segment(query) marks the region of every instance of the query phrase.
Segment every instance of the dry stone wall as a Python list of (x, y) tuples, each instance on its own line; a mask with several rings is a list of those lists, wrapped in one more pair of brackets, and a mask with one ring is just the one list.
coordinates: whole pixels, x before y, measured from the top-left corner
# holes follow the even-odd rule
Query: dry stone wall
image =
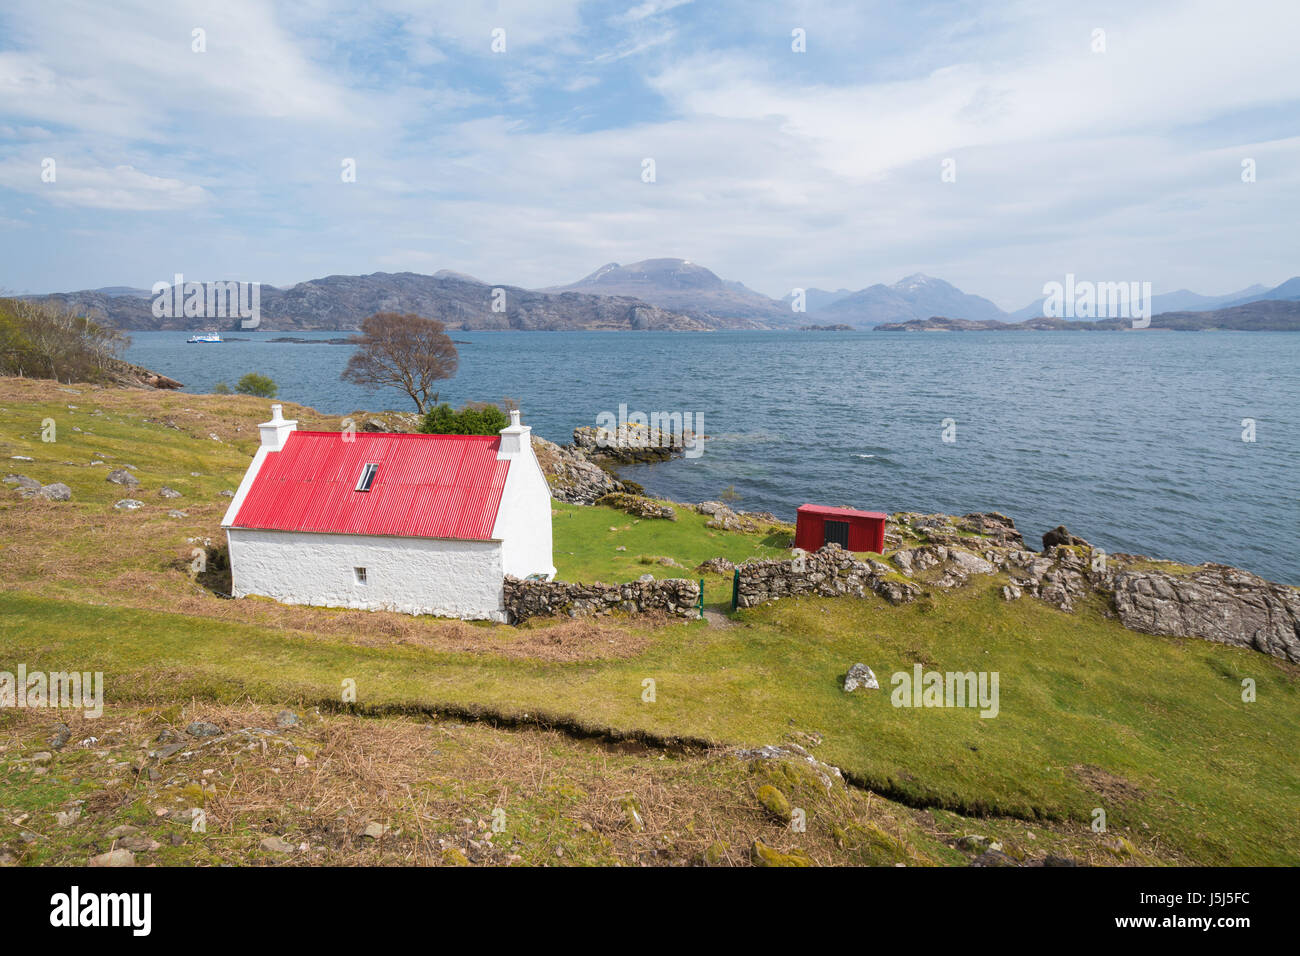
[(504, 582), (504, 602), (511, 621), (518, 623), (538, 616), (566, 616), (575, 617), (608, 614), (617, 611), (635, 613), (656, 611), (686, 618), (697, 617), (700, 588), (698, 581), (682, 579), (646, 580), (612, 585), (557, 582), (527, 581), (507, 576)]
[(789, 561), (759, 561), (738, 566), (737, 603), (738, 607), (753, 607), (774, 599), (803, 594), (826, 596), (851, 595), (861, 597), (874, 593), (895, 604), (915, 600), (921, 589), (915, 584), (899, 579), (900, 575), (883, 563), (874, 561), (860, 562), (851, 553), (832, 543), (817, 551)]

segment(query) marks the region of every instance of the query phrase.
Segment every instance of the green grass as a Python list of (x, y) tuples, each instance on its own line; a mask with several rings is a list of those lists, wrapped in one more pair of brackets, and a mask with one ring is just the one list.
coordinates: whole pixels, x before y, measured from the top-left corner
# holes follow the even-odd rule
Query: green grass
[[(1111, 828), (1133, 827), (1201, 863), (1294, 863), (1300, 772), (1288, 758), (1299, 702), (1293, 675), (1261, 655), (1196, 641), (1180, 642), (1131, 634), (1089, 610), (1076, 617), (1025, 602), (1007, 606), (990, 594), (954, 598), (928, 613), (852, 599), (792, 601), (742, 614), (749, 626), (717, 630), (693, 623), (662, 628), (650, 649), (631, 661), (559, 664), (397, 647), (360, 648), (335, 640), (156, 612), (83, 608), (36, 595), (1, 595), (0, 639), (10, 655), (31, 667), (104, 670), (110, 706), (114, 697), (337, 700), (343, 678), (356, 680), (359, 703), (485, 708), (505, 714), (574, 719), (587, 726), (757, 744), (780, 741), (792, 728), (824, 735), (818, 755), (875, 789), (907, 802), (975, 813), (1088, 821), (1095, 806), (1105, 808)], [(997, 719), (981, 719), (974, 710), (903, 709), (890, 706), (888, 674), (909, 669), (918, 658), (934, 669), (999, 671), (1002, 709)], [(867, 660), (885, 684), (880, 693), (845, 695), (837, 684), (849, 662)], [(1140, 796), (1117, 800), (1091, 791), (1072, 767), (1096, 767), (1138, 790)], [(1258, 681), (1258, 701), (1241, 703), (1239, 683), (1246, 675)], [(645, 678), (656, 682), (656, 703), (640, 699)]]
[[(675, 506), (677, 520), (635, 518), (623, 512), (604, 506), (582, 506), (556, 502), (553, 511), (553, 549), (558, 579), (569, 581), (602, 581), (608, 583), (632, 580), (648, 572), (659, 578), (700, 578), (695, 566), (712, 557), (724, 557), (738, 564), (749, 560), (788, 559), (789, 532), (757, 535), (734, 534), (705, 527), (710, 518), (681, 505)], [(730, 576), (707, 575), (706, 590), (717, 589), (725, 580), (726, 598), (730, 600)], [(670, 557), (683, 567), (655, 566), (641, 558)]]
[[(824, 736), (816, 756), (841, 767), (857, 782), (915, 806), (1088, 824), (1096, 807), (1104, 808), (1111, 828), (1174, 859), (1201, 864), (1300, 864), (1300, 767), (1293, 755), (1300, 700), (1296, 668), (1252, 651), (1128, 632), (1091, 604), (1069, 615), (1029, 598), (1007, 603), (997, 597), (998, 578), (896, 609), (877, 599), (796, 599), (738, 613), (732, 626), (627, 623), (645, 641), (631, 656), (568, 662), (446, 649), (433, 629), (426, 644), (355, 643), (380, 621), (364, 612), (322, 611), (294, 616), (291, 626), (257, 618), (257, 602), (231, 604), (192, 586), (175, 562), (186, 535), (212, 528), (253, 449), (265, 404), (248, 399), (89, 393), (66, 398), (80, 409), (59, 411), (64, 398), (25, 384), (21, 402), (0, 392), (0, 451), (39, 458), (11, 469), (74, 488), (65, 524), (33, 525), (28, 509), (57, 507), (8, 499), (0, 508), (0, 666), (105, 671), (110, 708), (115, 700), (338, 701), (341, 680), (355, 679), (361, 704), (492, 712), (616, 730), (751, 745), (782, 742), (795, 730)], [(782, 557), (784, 536), (724, 534), (705, 527), (706, 518), (679, 507), (677, 522), (633, 518), (615, 510), (555, 505), (555, 562), (565, 580), (631, 580), (648, 571), (658, 577), (699, 577), (693, 566), (710, 557)], [(890, 676), (919, 662), (928, 669), (999, 672), (1000, 715), (982, 720), (975, 711), (891, 707)], [(110, 503), (127, 494), (81, 462), (97, 454), (138, 465), (147, 512), (116, 514)], [(844, 695), (839, 678), (856, 660), (871, 665), (883, 685), (879, 692)], [(730, 578), (706, 575), (706, 602), (718, 607), (730, 599)], [(40, 420), (50, 414), (61, 422), (57, 445), (39, 443)], [(493, 626), (474, 630), (506, 644), (520, 632)], [(187, 497), (174, 503), (154, 498), (159, 483), (184, 491)], [(197, 521), (165, 523), (170, 507), (190, 508)], [(1257, 701), (1241, 701), (1242, 679), (1257, 681)], [(180, 431), (158, 424), (159, 406), (183, 423)], [(658, 555), (672, 557), (684, 570), (641, 562)], [(644, 680), (655, 680), (656, 702), (642, 702)], [(128, 571), (141, 582), (125, 595), (119, 576)], [(195, 613), (177, 613), (177, 596), (185, 595)], [(199, 411), (203, 419), (180, 417), (182, 407)], [(106, 528), (118, 551), (104, 547)], [(91, 415), (101, 396), (105, 415)]]

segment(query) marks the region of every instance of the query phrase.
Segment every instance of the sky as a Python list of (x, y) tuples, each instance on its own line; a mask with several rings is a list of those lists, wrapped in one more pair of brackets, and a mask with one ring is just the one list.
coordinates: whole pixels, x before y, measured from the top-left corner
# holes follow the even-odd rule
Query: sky
[(1157, 293), (1183, 288), (1215, 295), (1300, 274), (1300, 3), (1290, 0), (1067, 2), (797, 2), (674, 0), (614, 3), (561, 0), (304, 2), (7, 0), (0, 10), (0, 290), (37, 293), (191, 279), (259, 281), (282, 286), (330, 274), (455, 270), (495, 283), (539, 287), (573, 282), (606, 263), (680, 256), (776, 298), (797, 288), (857, 289), (922, 271), (1014, 310), (1036, 299), (1048, 280), (1150, 281)]

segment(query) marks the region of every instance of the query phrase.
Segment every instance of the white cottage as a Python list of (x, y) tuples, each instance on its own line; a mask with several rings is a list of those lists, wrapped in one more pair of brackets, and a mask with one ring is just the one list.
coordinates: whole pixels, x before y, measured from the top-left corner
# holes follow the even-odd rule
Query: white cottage
[(519, 411), (511, 411), (511, 424), (496, 436), (300, 432), (275, 404), (271, 420), (260, 425), (261, 444), (225, 516), (234, 596), (262, 595), (287, 603), (424, 613), (469, 619), (504, 620), (503, 577), (553, 576), (550, 490), (532, 449), (530, 428), (520, 424)]

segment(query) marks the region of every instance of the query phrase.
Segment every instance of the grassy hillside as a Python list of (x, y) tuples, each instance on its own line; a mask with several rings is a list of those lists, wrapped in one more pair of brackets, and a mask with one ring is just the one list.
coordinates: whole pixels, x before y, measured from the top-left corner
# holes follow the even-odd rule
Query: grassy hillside
[[(1079, 858), (1116, 862), (1105, 843), (1123, 834), (1142, 859), (1187, 863), (1300, 863), (1300, 768), (1291, 756), (1300, 710), (1297, 668), (1253, 652), (1198, 641), (1151, 637), (1127, 632), (1095, 605), (1069, 615), (1033, 600), (1003, 603), (997, 577), (898, 608), (879, 600), (800, 598), (730, 615), (728, 579), (706, 577), (707, 620), (684, 623), (643, 619), (545, 622), (519, 628), (377, 613), (282, 606), (262, 599), (223, 599), (220, 571), (192, 578), (189, 555), (205, 538), (220, 546), (219, 520), (254, 450), (267, 403), (255, 399), (107, 390), (0, 379), (0, 453), (12, 471), (72, 488), (72, 502), (23, 500), (9, 490), (0, 506), (0, 668), (103, 670), (108, 684), (106, 720), (135, 721), (142, 707), (321, 706), (330, 721), (367, 721), (334, 715), (343, 679), (356, 681), (359, 705), (387, 714), (481, 716), (587, 732), (722, 745), (805, 744), (888, 808), (902, 856), (914, 862), (964, 862), (949, 844), (952, 834), (1004, 832), (1007, 840), (1057, 839)], [(716, 532), (682, 508), (677, 522), (637, 520), (608, 508), (555, 506), (555, 562), (566, 580), (626, 580), (641, 575), (700, 577), (692, 568), (704, 558), (776, 557), (784, 542), (771, 537)], [(928, 669), (999, 672), (1000, 714), (983, 720), (974, 709), (897, 709), (890, 704), (890, 675), (920, 663)], [(712, 777), (713, 757), (700, 753), (674, 785), (730, 788), (745, 812), (729, 822), (728, 862), (748, 860), (737, 835), (756, 804), (743, 762)], [(819, 862), (879, 862), (841, 848), (826, 811), (809, 833), (785, 838), (786, 849), (805, 845)], [(0, 730), (27, 754), (53, 715), (3, 713)], [(855, 660), (873, 667), (883, 690), (845, 695), (839, 679)], [(707, 848), (680, 823), (664, 832), (685, 849), (669, 860), (699, 861)], [(104, 480), (107, 469), (130, 463), (143, 484), (130, 494)], [(499, 747), (533, 753), (539, 743), (521, 730), (497, 730)], [(615, 839), (607, 857), (592, 849), (589, 861), (628, 860), (645, 851)], [(305, 428), (337, 428), (338, 419), (290, 406)], [(657, 821), (695, 819), (667, 796)], [(1087, 828), (1096, 807), (1106, 810), (1110, 833), (1094, 834)], [(112, 503), (128, 495), (146, 502), (138, 511), (116, 512)], [(57, 442), (41, 442), (42, 419), (57, 423)], [(1257, 700), (1241, 701), (1241, 680), (1257, 682)], [(149, 783), (136, 781), (130, 800), (149, 801)], [(163, 484), (182, 492), (181, 500), (157, 497)], [(437, 778), (454, 789), (455, 771), (444, 767)], [(542, 762), (567, 773), (568, 755)], [(44, 798), (33, 788), (21, 798), (34, 808)], [(655, 701), (642, 700), (645, 680), (654, 680)], [(17, 780), (13, 760), (0, 773)]]

